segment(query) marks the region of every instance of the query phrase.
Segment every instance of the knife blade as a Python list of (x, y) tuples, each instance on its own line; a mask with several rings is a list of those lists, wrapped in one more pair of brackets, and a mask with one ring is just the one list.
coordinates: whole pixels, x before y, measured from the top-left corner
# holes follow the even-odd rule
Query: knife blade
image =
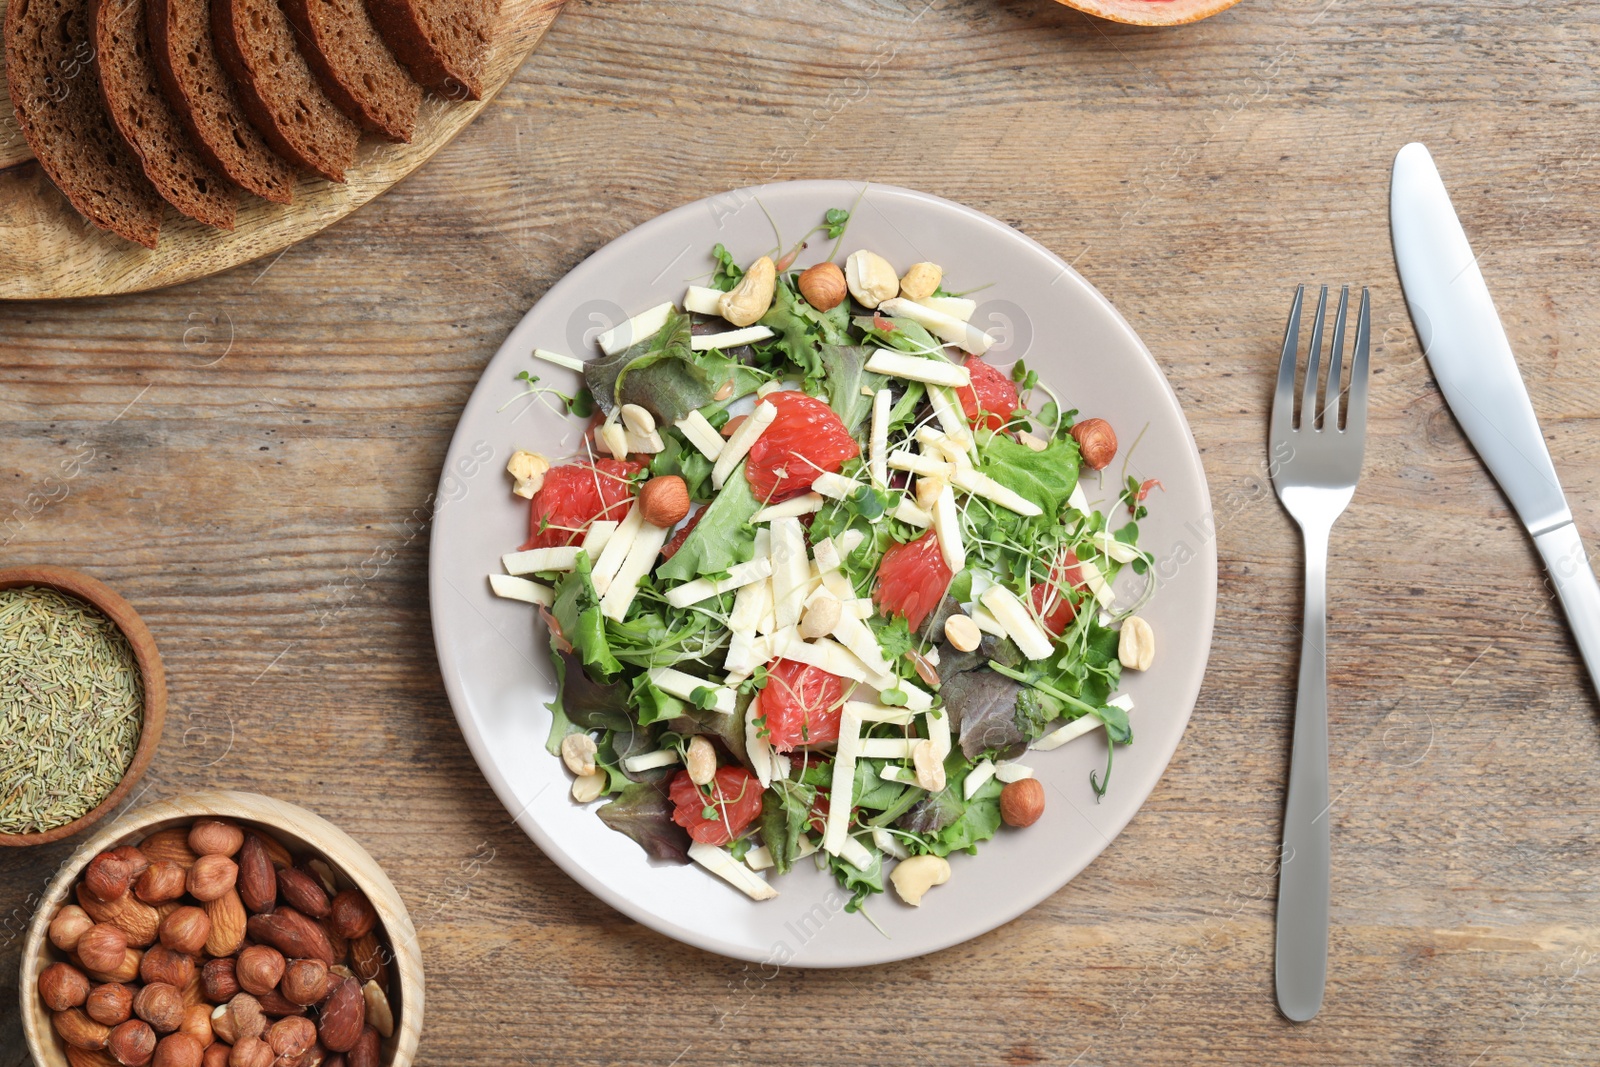
[(1593, 683), (1600, 689), (1600, 590), (1552, 462), (1512, 349), (1475, 257), (1433, 159), (1425, 146), (1416, 142), (1403, 147), (1395, 158), (1391, 187), (1390, 220), (1395, 257), (1406, 301), (1425, 355), (1451, 411), (1534, 540), (1562, 604)]

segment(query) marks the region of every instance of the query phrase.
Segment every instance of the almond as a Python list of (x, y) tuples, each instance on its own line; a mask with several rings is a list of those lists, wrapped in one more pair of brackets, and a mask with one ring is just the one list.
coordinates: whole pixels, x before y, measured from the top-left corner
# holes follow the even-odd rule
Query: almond
[(350, 942), (350, 962), (352, 971), (363, 981), (375, 981), (387, 990), (388, 984), (386, 953), (375, 931), (370, 931), (365, 935)]
[(298, 1016), (306, 1014), (306, 1007), (295, 1003), (289, 1000), (276, 990), (272, 990), (258, 998), (263, 1013), (269, 1017), (276, 1018), (291, 1016)]
[(99, 1050), (104, 1048), (110, 1033), (110, 1028), (91, 1019), (81, 1009), (73, 1008), (54, 1013), (51, 1020), (57, 1032), (67, 1044), (81, 1049)]
[(332, 902), (330, 919), (333, 927), (342, 937), (353, 940), (363, 937), (375, 928), (377, 918), (375, 910), (367, 897), (358, 890), (348, 889), (339, 893)]
[(253, 827), (251, 833), (259, 837), (273, 866), (278, 867), (289, 867), (294, 865), (293, 859), (288, 849), (279, 841), (268, 832)]
[(103, 971), (90, 968), (85, 965), (85, 969), (92, 981), (106, 983), (130, 983), (138, 977), (143, 953), (138, 949), (128, 947), (124, 951), (121, 961), (113, 968)]
[(193, 865), (198, 857), (188, 845), (188, 826), (176, 826), (158, 831), (145, 839), (138, 847), (149, 859), (152, 863), (165, 860), (185, 869)]
[(304, 914), (316, 918), (322, 918), (329, 914), (329, 899), (314, 876), (294, 867), (287, 867), (276, 871), (278, 887), (285, 903)]
[[(68, 1064), (72, 1067), (117, 1067), (117, 1061), (104, 1051), (89, 1050), (67, 1045), (65, 1050)], [(336, 1064), (331, 1067), (340, 1067)]]
[(98, 900), (81, 883), (77, 889), (77, 897), (80, 905), (98, 923), (115, 925), (127, 935), (128, 945), (142, 947), (155, 943), (160, 918), (156, 910), (128, 893), (110, 902)]
[(188, 986), (195, 976), (195, 961), (189, 956), (161, 945), (155, 945), (145, 952), (140, 967), (140, 978), (147, 983), (162, 983), (171, 985), (180, 990)]
[(252, 833), (246, 836), (238, 854), (238, 868), (237, 888), (246, 907), (253, 913), (262, 913), (272, 910), (276, 902), (277, 892), (277, 877), (265, 845), (261, 838)]
[(206, 954), (216, 957), (230, 956), (239, 950), (247, 933), (247, 916), (237, 890), (230, 890), (219, 897), (204, 904), (203, 908), (212, 925), (205, 947)]
[(319, 925), (293, 908), (282, 907), (269, 914), (249, 917), (247, 927), (248, 936), (254, 941), (272, 946), (290, 958), (316, 958), (331, 966), (336, 961), (327, 935)]
[(366, 1007), (360, 984), (352, 978), (341, 981), (334, 989), (322, 1007), (319, 1035), (323, 1045), (333, 1052), (350, 1052), (361, 1036), (365, 1021)]

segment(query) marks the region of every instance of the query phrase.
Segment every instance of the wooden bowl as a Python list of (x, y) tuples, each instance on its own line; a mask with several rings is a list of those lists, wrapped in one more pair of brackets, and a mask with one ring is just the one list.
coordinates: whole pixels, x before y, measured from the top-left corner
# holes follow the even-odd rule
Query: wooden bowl
[(126, 844), (136, 844), (160, 829), (188, 823), (201, 816), (214, 816), (268, 832), (296, 854), (309, 853), (327, 860), (340, 887), (354, 886), (369, 898), (378, 916), (382, 934), (393, 954), (389, 999), (395, 1016), (395, 1034), (383, 1042), (380, 1062), (387, 1067), (408, 1067), (414, 1062), (422, 1025), (424, 994), (422, 962), (416, 932), (398, 891), (369, 854), (353, 839), (326, 820), (298, 806), (258, 794), (213, 790), (150, 804), (124, 816), (95, 833), (63, 864), (45, 891), (28, 928), (23, 950), (19, 990), (23, 1028), (34, 1063), (42, 1067), (69, 1067), (65, 1047), (52, 1026), (51, 1013), (37, 994), (38, 976), (44, 968), (64, 957), (48, 939), (48, 926), (61, 905), (67, 903), (88, 862), (99, 853)]
[(86, 601), (111, 620), (127, 639), (133, 651), (142, 678), (143, 698), (141, 733), (134, 757), (122, 779), (98, 805), (73, 821), (43, 832), (20, 834), (0, 833), (0, 846), (27, 846), (49, 843), (84, 830), (115, 808), (143, 775), (158, 746), (164, 721), (167, 695), (163, 663), (151, 633), (130, 604), (107, 585), (89, 575), (63, 567), (40, 565), (0, 569), (0, 590), (29, 586), (48, 588)]

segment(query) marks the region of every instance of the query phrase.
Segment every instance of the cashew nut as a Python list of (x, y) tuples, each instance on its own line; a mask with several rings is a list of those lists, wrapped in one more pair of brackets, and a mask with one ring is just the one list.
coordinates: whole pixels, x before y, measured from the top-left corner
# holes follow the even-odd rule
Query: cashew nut
[(713, 747), (706, 737), (697, 735), (690, 738), (685, 753), (685, 766), (691, 781), (698, 785), (709, 785), (714, 778), (717, 768), (717, 757)]
[(812, 640), (831, 634), (838, 624), (842, 615), (842, 603), (834, 596), (819, 596), (806, 609), (800, 624), (799, 633), (802, 638)]
[(549, 461), (542, 454), (521, 450), (513, 452), (505, 470), (514, 478), (514, 493), (519, 496), (530, 499), (542, 488), (543, 477), (550, 467)]
[(845, 268), (845, 275), (848, 288), (857, 301), (867, 308), (877, 308), (882, 301), (893, 298), (899, 293), (900, 281), (894, 269), (886, 260), (874, 253), (866, 250), (858, 250), (848, 257)]
[(563, 760), (567, 767), (574, 775), (581, 776), (590, 775), (596, 773), (595, 758), (598, 748), (592, 737), (585, 733), (573, 733), (564, 738), (560, 747)]
[(604, 791), (607, 777), (605, 773), (597, 771), (591, 774), (581, 775), (574, 780), (571, 791), (572, 798), (578, 803), (588, 803), (600, 797)]
[(913, 748), (913, 762), (918, 786), (930, 792), (941, 792), (946, 787), (946, 773), (942, 762), (936, 755), (932, 741), (924, 739)]
[(920, 262), (913, 265), (899, 281), (899, 295), (910, 300), (919, 301), (931, 296), (937, 291), (942, 280), (942, 269), (936, 264), (929, 262)]
[(743, 327), (752, 325), (765, 315), (772, 303), (775, 292), (776, 276), (775, 266), (770, 257), (764, 256), (750, 265), (744, 276), (734, 289), (723, 294), (718, 301), (719, 314), (734, 326)]
[(914, 856), (898, 863), (890, 875), (891, 881), (897, 893), (904, 902), (912, 906), (919, 906), (923, 896), (931, 887), (947, 883), (951, 872), (949, 864), (944, 858), (929, 854)]
[(1148, 670), (1152, 664), (1155, 650), (1155, 641), (1153, 631), (1148, 622), (1137, 616), (1130, 616), (1123, 621), (1119, 639), (1119, 659), (1124, 667), (1141, 671)]

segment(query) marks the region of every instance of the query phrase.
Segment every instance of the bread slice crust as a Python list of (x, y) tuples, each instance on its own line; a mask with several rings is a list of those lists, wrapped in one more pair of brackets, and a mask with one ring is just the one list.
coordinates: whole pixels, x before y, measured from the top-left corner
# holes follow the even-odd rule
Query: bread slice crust
[(450, 100), (480, 99), (482, 95), (482, 71), (498, 16), (498, 0), (366, 0), (372, 20), (397, 58), (420, 83)]
[(301, 51), (324, 91), (339, 109), (365, 129), (398, 143), (410, 143), (421, 101), (422, 88), (398, 62), (370, 19), (364, 0), (283, 0), (283, 8), (296, 30)]
[(235, 186), (201, 158), (164, 94), (155, 71), (145, 23), (145, 0), (91, 0), (90, 16), (94, 34), (100, 90), (115, 127), (138, 157), (144, 172), (159, 194), (181, 213), (218, 229), (233, 230), (236, 204)]
[(211, 0), (212, 35), (221, 63), (233, 78), (246, 113), (274, 150), (299, 166), (335, 182), (343, 183), (345, 170), (354, 160), (361, 129), (332, 103), (318, 85), (297, 44), (293, 27), (275, 0)]
[(42, 168), (76, 210), (99, 227), (152, 249), (157, 245), (165, 205), (145, 176), (137, 158), (114, 127), (98, 89), (88, 0), (12, 0), (6, 13), (4, 29), (7, 85), (23, 134)]
[(240, 102), (235, 88), (221, 65), (212, 41), (208, 0), (147, 0), (147, 27), (157, 74), (168, 100), (192, 138), (197, 151), (211, 166), (248, 191), (273, 203), (290, 204), (293, 199), (295, 173), (290, 163), (276, 153), (250, 121)]

